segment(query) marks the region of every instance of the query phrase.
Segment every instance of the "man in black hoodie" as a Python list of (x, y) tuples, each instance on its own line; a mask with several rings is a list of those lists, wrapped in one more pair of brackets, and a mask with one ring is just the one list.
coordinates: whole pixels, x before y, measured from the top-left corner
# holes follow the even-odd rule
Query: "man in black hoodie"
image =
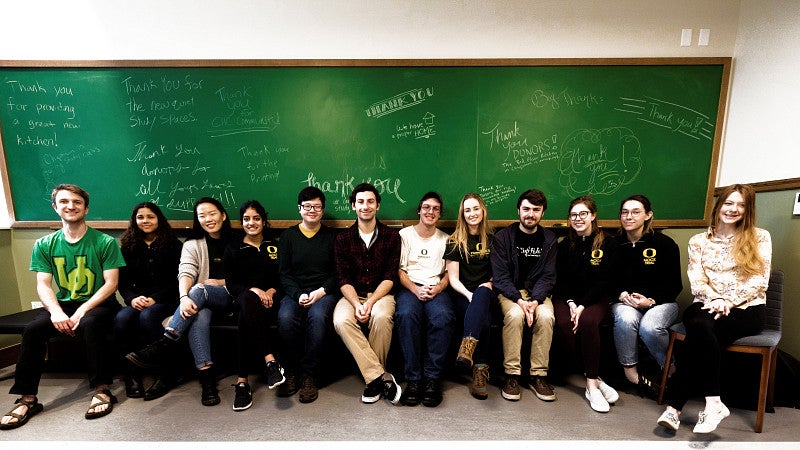
[(545, 401), (554, 401), (557, 397), (546, 380), (549, 363), (549, 353), (552, 340), (554, 320), (553, 308), (550, 297), (556, 278), (556, 264), (557, 238), (553, 232), (538, 225), (547, 207), (546, 196), (540, 190), (529, 190), (521, 194), (517, 202), (517, 208), (520, 221), (501, 230), (495, 234), (491, 256), (493, 275), (493, 288), (497, 292), (503, 317), (503, 338), (505, 381), (501, 394), (506, 400), (515, 401), (520, 399), (519, 377), (521, 373), (521, 351), (524, 326), (532, 327), (532, 337), (530, 359), (530, 387), (538, 398)]

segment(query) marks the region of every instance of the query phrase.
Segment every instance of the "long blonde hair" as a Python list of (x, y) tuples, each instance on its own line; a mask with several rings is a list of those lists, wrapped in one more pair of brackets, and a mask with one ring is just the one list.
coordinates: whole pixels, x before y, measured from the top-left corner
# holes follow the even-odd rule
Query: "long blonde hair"
[(492, 233), (488, 225), (488, 211), (485, 202), (479, 194), (475, 193), (467, 193), (461, 200), (455, 229), (449, 240), (465, 259), (469, 263), (469, 256), (468, 239), (470, 235), (468, 226), (464, 217), (464, 202), (469, 199), (474, 199), (478, 202), (483, 214), (482, 220), (478, 226), (478, 234), (480, 242), (480, 256), (482, 257), (489, 252), (489, 237)]
[(735, 184), (726, 187), (721, 190), (712, 211), (712, 230), (716, 231), (719, 219), (719, 210), (730, 195), (735, 192), (741, 193), (744, 201), (744, 213), (741, 221), (736, 224), (733, 241), (733, 254), (738, 270), (738, 276), (743, 279), (762, 273), (765, 267), (765, 262), (758, 248), (758, 237), (755, 225), (756, 212), (755, 199), (755, 190), (749, 184)]

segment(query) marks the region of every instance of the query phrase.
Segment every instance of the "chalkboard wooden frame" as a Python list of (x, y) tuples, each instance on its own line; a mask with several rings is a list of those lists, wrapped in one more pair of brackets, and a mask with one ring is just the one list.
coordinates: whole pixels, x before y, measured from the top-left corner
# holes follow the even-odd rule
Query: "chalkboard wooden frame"
[[(509, 67), (544, 66), (630, 66), (717, 65), (722, 66), (722, 74), (708, 181), (705, 197), (705, 207), (702, 219), (676, 219), (662, 220), (655, 216), (654, 227), (695, 227), (708, 225), (717, 175), (722, 133), (725, 123), (732, 57), (702, 57), (697, 58), (558, 58), (548, 59), (526, 58), (482, 59), (310, 59), (284, 60), (83, 60), (59, 61), (31, 60), (0, 60), (0, 70), (7, 68), (61, 68), (65, 69), (82, 68), (213, 68), (217, 67), (234, 68), (261, 67)], [(27, 228), (53, 228), (61, 226), (59, 221), (18, 221), (15, 217), (14, 201), (11, 191), (5, 150), (0, 139), (0, 170), (11, 217), (12, 227)], [(117, 220), (89, 221), (92, 226), (105, 229), (124, 229), (128, 221)], [(550, 219), (558, 214), (549, 210), (542, 222), (544, 226), (562, 227), (567, 225), (564, 220)], [(381, 217), (384, 222), (400, 226), (412, 224), (416, 220), (394, 220), (390, 217)], [(337, 227), (349, 226), (353, 220), (325, 220), (327, 224)], [(272, 220), (272, 225), (279, 228), (295, 224), (298, 220)], [(170, 221), (175, 227), (184, 228), (191, 226), (191, 220)], [(492, 225), (497, 227), (512, 224), (515, 220), (491, 220)], [(618, 227), (618, 220), (600, 220), (601, 226)], [(442, 221), (442, 226), (452, 227), (456, 221)]]

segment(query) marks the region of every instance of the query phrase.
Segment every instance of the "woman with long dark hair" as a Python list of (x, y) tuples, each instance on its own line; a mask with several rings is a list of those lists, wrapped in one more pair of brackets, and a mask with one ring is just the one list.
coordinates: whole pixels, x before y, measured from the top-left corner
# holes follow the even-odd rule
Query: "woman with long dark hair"
[(273, 351), (277, 337), (270, 333), (271, 326), (277, 323), (278, 302), (281, 297), (279, 272), (277, 243), (266, 235), (269, 227), (265, 208), (257, 200), (248, 200), (241, 205), (239, 213), (244, 235), (242, 239), (232, 241), (225, 250), (226, 284), (236, 306), (239, 310), (238, 321), (238, 373), (235, 385), (234, 411), (241, 411), (250, 408), (253, 397), (248, 378), (252, 364), (256, 362), (265, 368), (264, 375), (268, 388), (273, 389), (285, 381), (284, 370), (275, 358)]
[[(178, 303), (178, 282), (177, 275), (182, 245), (160, 208), (151, 202), (143, 202), (134, 206), (128, 227), (120, 238), (122, 253), (127, 265), (120, 269), (118, 289), (126, 305), (116, 316), (114, 322), (114, 333), (118, 348), (122, 355), (155, 341), (164, 333), (163, 320), (171, 315)], [(165, 394), (172, 383), (170, 373), (160, 373), (153, 385), (145, 391), (141, 375), (127, 372), (124, 378), (127, 397), (135, 398), (155, 399)]]
[(669, 328), (677, 319), (680, 310), (676, 300), (682, 289), (682, 282), (679, 247), (669, 236), (653, 230), (652, 223), (654, 215), (650, 201), (645, 195), (633, 194), (620, 203), (620, 232), (616, 237), (618, 254), (617, 261), (617, 285), (614, 296), (619, 300), (611, 305), (614, 321), (614, 338), (619, 362), (623, 365), (625, 377), (631, 383), (638, 386), (640, 395), (654, 397), (657, 391), (655, 382), (639, 369), (639, 341), (641, 340), (660, 368), (664, 366), (669, 337)]

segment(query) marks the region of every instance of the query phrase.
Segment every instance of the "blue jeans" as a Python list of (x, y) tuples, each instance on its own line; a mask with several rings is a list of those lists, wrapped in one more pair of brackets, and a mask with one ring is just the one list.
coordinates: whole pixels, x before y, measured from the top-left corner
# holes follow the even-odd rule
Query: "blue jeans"
[(217, 286), (205, 285), (201, 287), (192, 287), (188, 295), (197, 306), (199, 312), (185, 319), (181, 317), (179, 307), (175, 312), (169, 324), (166, 328), (165, 336), (175, 339), (187, 335), (188, 343), (193, 355), (197, 369), (213, 364), (211, 357), (210, 328), (211, 319), (214, 311), (222, 311), (230, 307), (232, 299), (225, 286)]
[(619, 303), (615, 303), (611, 306), (614, 319), (614, 338), (619, 361), (622, 365), (629, 366), (638, 364), (638, 338), (641, 338), (650, 353), (662, 368), (665, 364), (666, 354), (669, 338), (669, 328), (677, 319), (679, 312), (679, 305), (674, 302), (661, 304), (645, 310), (641, 310)]
[(485, 349), (489, 344), (489, 335), (492, 317), (491, 312), (491, 308), (497, 305), (498, 300), (496, 294), (490, 289), (481, 285), (473, 291), (472, 302), (468, 301), (467, 298), (454, 291), (450, 291), (454, 294), (454, 306), (458, 311), (459, 315), (463, 315), (464, 319), (464, 327), (463, 338), (471, 336), (479, 340), (473, 355), (474, 363), (486, 363), (488, 360)]
[[(442, 292), (432, 299), (425, 301), (420, 301), (413, 293), (406, 289), (402, 289), (396, 297), (396, 305), (395, 320), (399, 341), (404, 358), (405, 370), (405, 376), (407, 380), (422, 380), (423, 378), (440, 379), (442, 375), (448, 350), (452, 336), (455, 317), (451, 300), (447, 292)], [(427, 353), (423, 349), (423, 343), (427, 344)]]
[(125, 307), (118, 312), (114, 320), (114, 334), (118, 349), (123, 355), (153, 342), (164, 334), (163, 320), (171, 315), (175, 306), (171, 304), (165, 304), (157, 303), (140, 311), (130, 306)]
[[(334, 308), (339, 299), (338, 295), (325, 295), (308, 308), (302, 306), (295, 300), (287, 295), (281, 300), (278, 315), (279, 333), (284, 344), (285, 352), (280, 356), (290, 374), (297, 374), (299, 368), (302, 363), (303, 375), (317, 377), (317, 370), (327, 342), (333, 328), (332, 318)], [(300, 355), (303, 355), (301, 364)]]

